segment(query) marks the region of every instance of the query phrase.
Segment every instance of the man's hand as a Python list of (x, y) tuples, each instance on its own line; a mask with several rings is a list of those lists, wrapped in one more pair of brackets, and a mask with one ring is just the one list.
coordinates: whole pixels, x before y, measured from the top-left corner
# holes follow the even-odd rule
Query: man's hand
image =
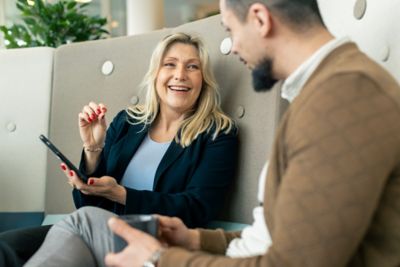
[(107, 254), (105, 258), (105, 262), (107, 266), (120, 267), (141, 267), (145, 261), (149, 259), (154, 253), (162, 247), (159, 241), (147, 234), (131, 227), (124, 221), (117, 218), (111, 218), (108, 222), (110, 229), (115, 233), (123, 238), (128, 244), (126, 248), (119, 253), (111, 253)]
[(165, 216), (157, 215), (159, 222), (159, 228), (160, 240), (164, 243), (169, 246), (179, 246), (191, 250), (200, 250), (200, 238), (199, 231), (195, 229), (188, 229), (185, 225), (179, 218), (175, 217), (169, 217)]

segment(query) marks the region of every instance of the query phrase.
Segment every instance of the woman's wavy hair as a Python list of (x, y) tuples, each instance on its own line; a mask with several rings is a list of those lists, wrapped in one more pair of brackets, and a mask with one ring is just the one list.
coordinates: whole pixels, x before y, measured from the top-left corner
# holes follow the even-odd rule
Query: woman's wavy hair
[(220, 98), (218, 92), (218, 86), (210, 67), (209, 55), (200, 38), (184, 33), (175, 33), (165, 37), (162, 41), (159, 42), (152, 55), (149, 68), (140, 86), (141, 89), (145, 90), (145, 97), (144, 104), (135, 105), (127, 108), (128, 117), (128, 121), (133, 124), (142, 124), (146, 127), (152, 124), (156, 118), (159, 112), (159, 98), (156, 91), (156, 79), (164, 57), (169, 48), (173, 45), (177, 43), (192, 45), (197, 49), (201, 64), (202, 77), (202, 88), (194, 108), (188, 113), (175, 137), (175, 141), (183, 147), (187, 147), (203, 132), (209, 132), (213, 127), (213, 140), (217, 137), (220, 132), (228, 133), (234, 128), (234, 122), (220, 109)]

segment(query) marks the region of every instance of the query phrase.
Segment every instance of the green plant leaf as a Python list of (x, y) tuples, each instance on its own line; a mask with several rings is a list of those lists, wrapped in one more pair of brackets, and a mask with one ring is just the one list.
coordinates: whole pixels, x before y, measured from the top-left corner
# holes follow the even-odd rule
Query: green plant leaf
[(16, 5), (20, 12), (24, 24), (15, 24), (8, 28), (5, 26), (0, 26), (0, 31), (3, 33), (7, 48), (46, 46), (56, 47), (63, 44), (80, 41), (93, 40), (103, 38), (110, 33), (102, 27), (107, 24), (107, 19), (99, 16), (89, 16), (85, 14), (84, 9), (90, 3), (80, 4), (71, 0), (61, 0), (54, 4), (40, 0), (34, 0), (35, 4), (32, 6), (28, 5), (26, 0), (17, 0)]
[(23, 4), (17, 3), (16, 4), (17, 9), (22, 10), (20, 11), (24, 11), (25, 10), (25, 6)]
[(22, 19), (24, 20), (23, 21), (28, 25), (32, 25), (36, 24), (36, 20), (34, 18), (30, 17), (26, 17)]
[(77, 3), (76, 1), (72, 1), (67, 4), (67, 9), (70, 10), (74, 9), (76, 7)]
[(81, 3), (80, 5), (79, 3), (79, 8), (82, 9), (89, 5), (91, 3)]

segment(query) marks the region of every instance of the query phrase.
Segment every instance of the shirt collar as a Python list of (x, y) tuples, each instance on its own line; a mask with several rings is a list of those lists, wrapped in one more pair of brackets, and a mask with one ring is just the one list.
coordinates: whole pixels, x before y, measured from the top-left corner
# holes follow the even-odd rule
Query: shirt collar
[(340, 46), (350, 41), (349, 37), (343, 37), (341, 38), (336, 38), (330, 41), (317, 50), (317, 51), (298, 67), (284, 82), (281, 89), (281, 97), (291, 102), (295, 99), (302, 89), (312, 74), (319, 65), (324, 58), (335, 49)]

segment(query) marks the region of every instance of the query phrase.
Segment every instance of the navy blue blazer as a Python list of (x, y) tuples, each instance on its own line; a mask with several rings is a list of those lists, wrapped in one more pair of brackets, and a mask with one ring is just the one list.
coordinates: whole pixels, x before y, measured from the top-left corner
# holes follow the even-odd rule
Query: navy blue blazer
[[(222, 205), (225, 192), (233, 180), (237, 164), (238, 142), (236, 128), (227, 134), (221, 133), (216, 139), (212, 140), (213, 129), (208, 133), (200, 134), (187, 148), (182, 148), (180, 144), (172, 141), (161, 161), (157, 169), (153, 187), (153, 191), (141, 190), (126, 188), (127, 192), (126, 206), (101, 197), (87, 196), (77, 190), (73, 190), (74, 201), (77, 208), (88, 205), (101, 207), (119, 214), (159, 214), (179, 217), (190, 227), (204, 226), (208, 222), (216, 217)], [(105, 145), (98, 165), (90, 177), (100, 177), (106, 175), (114, 177), (119, 184), (126, 169), (137, 149), (148, 133), (148, 128), (143, 129), (143, 124), (133, 125), (127, 122), (127, 115), (126, 111), (121, 111), (114, 119), (107, 131)], [(80, 170), (85, 171), (85, 161), (81, 159)]]

